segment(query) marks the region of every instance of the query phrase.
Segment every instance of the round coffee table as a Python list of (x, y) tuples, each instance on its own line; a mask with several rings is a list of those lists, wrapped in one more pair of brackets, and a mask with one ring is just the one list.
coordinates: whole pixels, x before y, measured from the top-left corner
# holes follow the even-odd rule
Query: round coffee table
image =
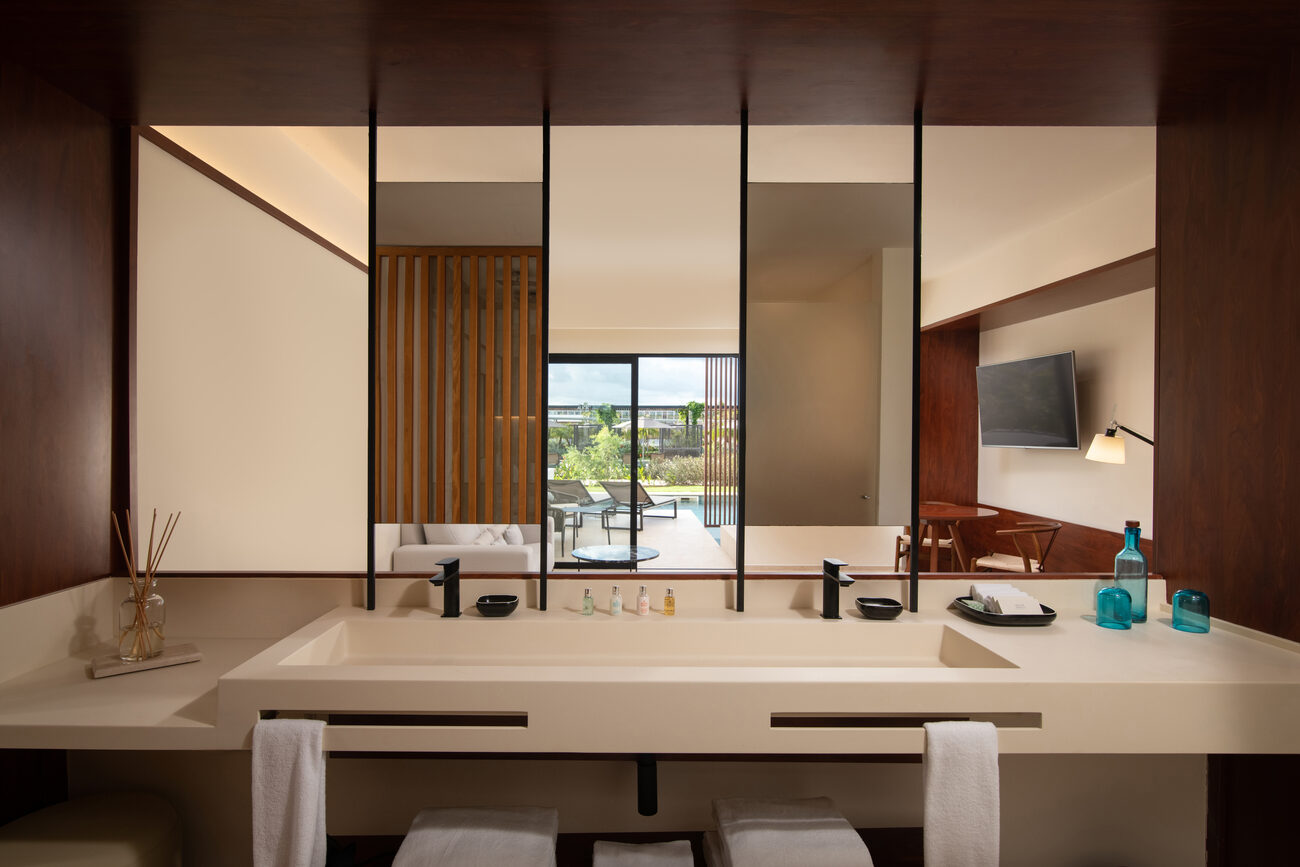
[(604, 546), (589, 546), (573, 549), (571, 553), (574, 558), (583, 562), (602, 567), (635, 567), (636, 563), (657, 558), (660, 554), (659, 550), (641, 545), (606, 545)]

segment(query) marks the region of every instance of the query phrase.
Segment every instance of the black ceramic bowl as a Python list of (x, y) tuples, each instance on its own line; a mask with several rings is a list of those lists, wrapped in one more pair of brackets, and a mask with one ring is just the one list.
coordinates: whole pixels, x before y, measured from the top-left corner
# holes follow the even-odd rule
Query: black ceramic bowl
[(503, 617), (512, 613), (518, 605), (518, 599), (517, 595), (492, 594), (480, 596), (476, 602), (476, 606), (481, 615), (488, 617)]
[(865, 618), (875, 620), (891, 620), (897, 618), (902, 611), (902, 604), (894, 599), (881, 597), (857, 597), (856, 602), (857, 608)]

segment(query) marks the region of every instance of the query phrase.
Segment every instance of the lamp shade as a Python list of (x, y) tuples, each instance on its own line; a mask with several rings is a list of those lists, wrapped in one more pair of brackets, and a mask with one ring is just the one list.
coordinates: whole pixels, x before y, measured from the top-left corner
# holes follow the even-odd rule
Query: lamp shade
[(1115, 464), (1125, 464), (1125, 449), (1124, 440), (1116, 435), (1103, 433), (1095, 435), (1091, 445), (1085, 457), (1089, 460)]

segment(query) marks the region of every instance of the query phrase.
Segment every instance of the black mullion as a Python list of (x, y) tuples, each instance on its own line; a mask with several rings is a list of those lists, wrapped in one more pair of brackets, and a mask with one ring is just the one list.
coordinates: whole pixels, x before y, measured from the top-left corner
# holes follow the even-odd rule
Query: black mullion
[(374, 529), (376, 514), (376, 482), (375, 456), (377, 441), (377, 422), (375, 410), (376, 384), (377, 317), (376, 310), (376, 281), (378, 274), (378, 260), (376, 254), (377, 126), (377, 112), (372, 104), (369, 112), (368, 131), (368, 249), (369, 260), (367, 276), (368, 286), (368, 401), (367, 490), (368, 494), (367, 547), (366, 610), (375, 610), (376, 580)]
[[(549, 401), (549, 378), (546, 374), (549, 367), (549, 277), (551, 156), (550, 151), (550, 121), (549, 108), (543, 111), (542, 134), (542, 258), (540, 278), (538, 339), (541, 343), (541, 351), (543, 370), (537, 372), (539, 381), (537, 435), (542, 443), (541, 454), (545, 457), (538, 461), (538, 485), (544, 490), (547, 475), (546, 442), (549, 437), (548, 405)], [(543, 555), (539, 560), (539, 610), (547, 611), (548, 569), (546, 559)], [(553, 534), (547, 535), (546, 528), (550, 511), (547, 500), (543, 498), (538, 517), (542, 537), (553, 546)], [(526, 266), (520, 281), (526, 283)]]
[[(631, 504), (629, 518), (629, 544), (634, 547), (637, 545), (637, 518), (639, 511), (636, 485), (639, 481), (639, 423), (639, 356), (633, 355), (630, 363), (631, 379), (630, 432), (631, 444), (631, 456), (630, 471), (631, 483), (629, 493)], [(638, 567), (634, 558), (629, 567), (632, 572)]]
[(736, 440), (736, 610), (743, 613), (745, 604), (745, 504), (744, 491), (746, 460), (746, 426), (745, 422), (747, 331), (747, 226), (748, 194), (748, 109), (744, 106), (741, 111), (740, 130), (740, 194), (739, 285), (738, 355), (735, 386), (739, 419)]

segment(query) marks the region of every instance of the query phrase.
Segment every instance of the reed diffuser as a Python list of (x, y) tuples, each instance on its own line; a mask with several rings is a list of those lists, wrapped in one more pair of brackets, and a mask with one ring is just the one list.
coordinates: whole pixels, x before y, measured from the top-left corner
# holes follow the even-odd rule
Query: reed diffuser
[(130, 596), (119, 606), (117, 627), (119, 656), (124, 661), (135, 662), (159, 656), (164, 650), (165, 603), (161, 596), (156, 593), (158, 568), (181, 513), (169, 514), (155, 547), (157, 509), (153, 511), (145, 567), (142, 575), (138, 569), (134, 554), (136, 546), (129, 508), (125, 514), (128, 535), (124, 538), (115, 514), (111, 514), (114, 528), (126, 562), (131, 590)]

